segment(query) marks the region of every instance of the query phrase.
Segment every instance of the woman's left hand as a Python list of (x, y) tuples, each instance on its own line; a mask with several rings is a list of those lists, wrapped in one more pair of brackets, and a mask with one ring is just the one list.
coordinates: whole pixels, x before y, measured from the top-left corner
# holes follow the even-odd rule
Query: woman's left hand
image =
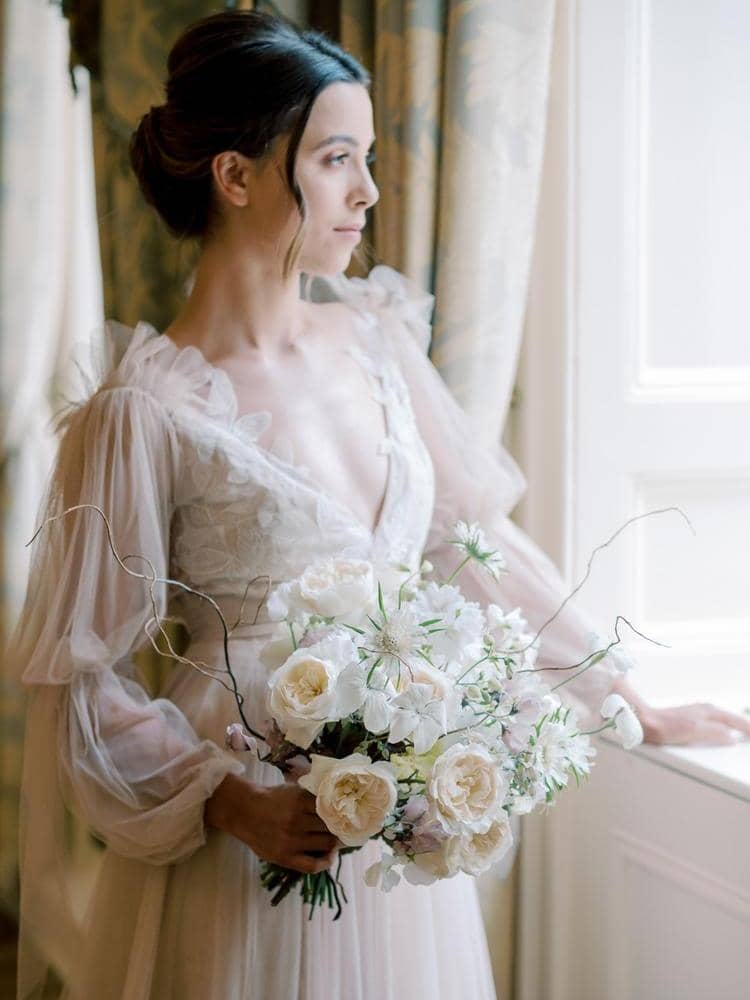
[(743, 739), (750, 739), (750, 717), (728, 711), (710, 703), (694, 703), (666, 708), (659, 708), (643, 705), (638, 713), (644, 733), (644, 742), (655, 744), (690, 745), (732, 745)]
[(613, 687), (632, 706), (639, 718), (644, 732), (644, 742), (659, 745), (732, 745), (743, 739), (750, 739), (750, 716), (728, 711), (710, 703), (694, 703), (663, 708), (654, 707), (645, 702), (625, 678), (620, 676)]

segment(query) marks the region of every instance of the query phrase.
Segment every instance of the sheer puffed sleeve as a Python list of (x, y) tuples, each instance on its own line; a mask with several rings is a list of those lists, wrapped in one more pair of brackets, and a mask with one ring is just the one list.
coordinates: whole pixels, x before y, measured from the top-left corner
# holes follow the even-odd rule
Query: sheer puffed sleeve
[[(133, 674), (132, 654), (145, 640), (144, 627), (154, 613), (148, 583), (119, 566), (109, 546), (105, 521), (92, 508), (59, 515), (75, 505), (96, 505), (110, 520), (113, 544), (128, 570), (152, 576), (167, 576), (172, 485), (180, 455), (177, 437), (168, 412), (153, 395), (133, 386), (108, 385), (68, 417), (39, 522), (52, 518), (34, 540), (25, 605), (8, 649), (10, 671), (28, 686), (20, 807), (20, 868), (21, 892), (18, 976), (18, 997), (41, 997), (50, 964), (66, 977), (71, 973), (71, 957), (80, 954), (83, 932), (72, 905), (64, 802), (119, 854), (157, 866), (185, 859), (205, 842), (204, 804), (228, 772), (241, 773), (244, 766), (214, 743), (199, 740), (187, 720), (170, 700), (150, 699)], [(156, 611), (163, 615), (167, 601), (164, 585), (153, 590)]]
[[(165, 614), (166, 588), (162, 583), (153, 587), (153, 603), (148, 582), (127, 572), (114, 558), (103, 518), (94, 509), (80, 509), (46, 525), (36, 538), (26, 604), (11, 651), (24, 683), (31, 686), (27, 723), (26, 754), (29, 787), (23, 787), (27, 806), (38, 807), (29, 797), (37, 755), (56, 754), (62, 787), (68, 804), (118, 853), (156, 864), (182, 861), (205, 841), (203, 814), (206, 800), (228, 772), (240, 773), (244, 767), (215, 743), (199, 740), (184, 716), (169, 699), (150, 699), (134, 675), (131, 654), (146, 641), (144, 627), (154, 614)], [(109, 519), (114, 547), (131, 573), (167, 576), (172, 483), (179, 458), (178, 440), (166, 409), (150, 393), (127, 385), (102, 389), (68, 419), (43, 516), (51, 518), (76, 505), (96, 505)]]
[[(506, 560), (508, 571), (496, 582), (476, 563), (468, 564), (457, 581), (467, 597), (485, 604), (493, 601), (508, 611), (520, 606), (533, 634), (554, 614), (569, 592), (554, 564), (508, 516), (526, 487), (523, 477), (512, 459), (501, 446), (493, 453), (478, 443), (468, 418), (427, 356), (433, 299), (395, 270), (379, 265), (368, 277), (370, 304), (376, 307), (407, 386), (420, 432), (434, 464), (436, 488), (434, 513), (424, 555), (446, 579), (459, 563), (456, 547), (444, 543), (457, 519), (481, 524), (491, 547), (499, 550)], [(592, 651), (589, 644), (594, 628), (572, 601), (543, 633), (537, 666), (542, 669), (580, 663)], [(558, 690), (562, 698), (577, 708), (581, 722), (590, 725), (601, 721), (597, 711), (619, 672), (608, 656)], [(578, 671), (543, 673), (544, 679), (552, 686)]]

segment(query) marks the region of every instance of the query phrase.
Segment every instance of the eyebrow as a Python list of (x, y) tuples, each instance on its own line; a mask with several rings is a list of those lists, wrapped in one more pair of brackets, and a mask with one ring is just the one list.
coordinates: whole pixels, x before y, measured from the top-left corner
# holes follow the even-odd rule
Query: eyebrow
[[(319, 143), (314, 147), (313, 151), (316, 151), (326, 146), (332, 145), (340, 142), (355, 147), (359, 147), (359, 143), (353, 136), (344, 134), (336, 134), (330, 136)], [(370, 149), (375, 143), (374, 138), (370, 144)]]

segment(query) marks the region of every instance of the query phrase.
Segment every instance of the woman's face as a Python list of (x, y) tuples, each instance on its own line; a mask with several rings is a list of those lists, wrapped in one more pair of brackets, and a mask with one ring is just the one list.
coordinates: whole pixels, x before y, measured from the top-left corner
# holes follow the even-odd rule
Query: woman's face
[[(378, 192), (369, 170), (370, 150), (374, 141), (372, 105), (367, 91), (361, 84), (337, 82), (326, 87), (315, 100), (297, 151), (295, 174), (306, 204), (306, 230), (296, 269), (309, 274), (335, 274), (347, 269), (353, 251), (361, 239), (358, 230), (364, 226), (366, 210), (378, 200)], [(238, 195), (242, 202), (232, 222), (237, 237), (256, 254), (273, 255), (281, 262), (300, 225), (300, 212), (287, 184), (285, 167), (289, 136), (283, 136), (275, 143), (268, 158), (259, 162), (242, 159), (250, 171), (251, 180), (245, 196), (241, 190)]]
[[(354, 249), (361, 240), (358, 230), (364, 226), (366, 210), (376, 203), (379, 195), (369, 170), (371, 148), (374, 142), (373, 115), (369, 94), (362, 85), (351, 83), (334, 83), (323, 89), (314, 103), (299, 146), (296, 163), (296, 177), (306, 203), (306, 230), (298, 267), (308, 274), (334, 274), (346, 269)], [(295, 207), (291, 236), (300, 221)]]

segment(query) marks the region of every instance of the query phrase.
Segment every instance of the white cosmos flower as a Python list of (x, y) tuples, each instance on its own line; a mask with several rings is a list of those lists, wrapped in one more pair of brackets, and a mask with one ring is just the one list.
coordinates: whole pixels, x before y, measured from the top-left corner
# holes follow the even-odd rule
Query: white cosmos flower
[(479, 604), (465, 600), (458, 587), (429, 582), (417, 595), (411, 603), (419, 621), (427, 621), (436, 618), (441, 620), (431, 627), (437, 630), (428, 634), (426, 640), (432, 647), (432, 659), (447, 663), (453, 661), (458, 664), (468, 664), (480, 658), (485, 619)]
[(411, 737), (417, 754), (427, 753), (447, 730), (447, 713), (445, 700), (435, 698), (432, 686), (428, 684), (413, 683), (406, 690), (391, 701), (391, 707), (393, 712), (388, 741), (395, 744)]
[(538, 643), (531, 645), (534, 636), (527, 631), (528, 627), (519, 607), (506, 614), (497, 604), (490, 604), (486, 610), (487, 629), (486, 638), (491, 644), (494, 652), (500, 656), (510, 656), (514, 654), (515, 669), (533, 667), (537, 657)]
[(630, 705), (618, 693), (612, 693), (605, 698), (600, 711), (603, 718), (608, 719), (613, 719), (615, 731), (619, 737), (625, 749), (631, 749), (643, 742), (643, 730), (641, 724)]
[(389, 728), (392, 716), (391, 699), (396, 693), (385, 671), (380, 667), (372, 669), (365, 660), (364, 662), (348, 666), (340, 677), (339, 684), (351, 689), (349, 703), (354, 704), (362, 713), (364, 724), (368, 731), (375, 735), (384, 734)]

